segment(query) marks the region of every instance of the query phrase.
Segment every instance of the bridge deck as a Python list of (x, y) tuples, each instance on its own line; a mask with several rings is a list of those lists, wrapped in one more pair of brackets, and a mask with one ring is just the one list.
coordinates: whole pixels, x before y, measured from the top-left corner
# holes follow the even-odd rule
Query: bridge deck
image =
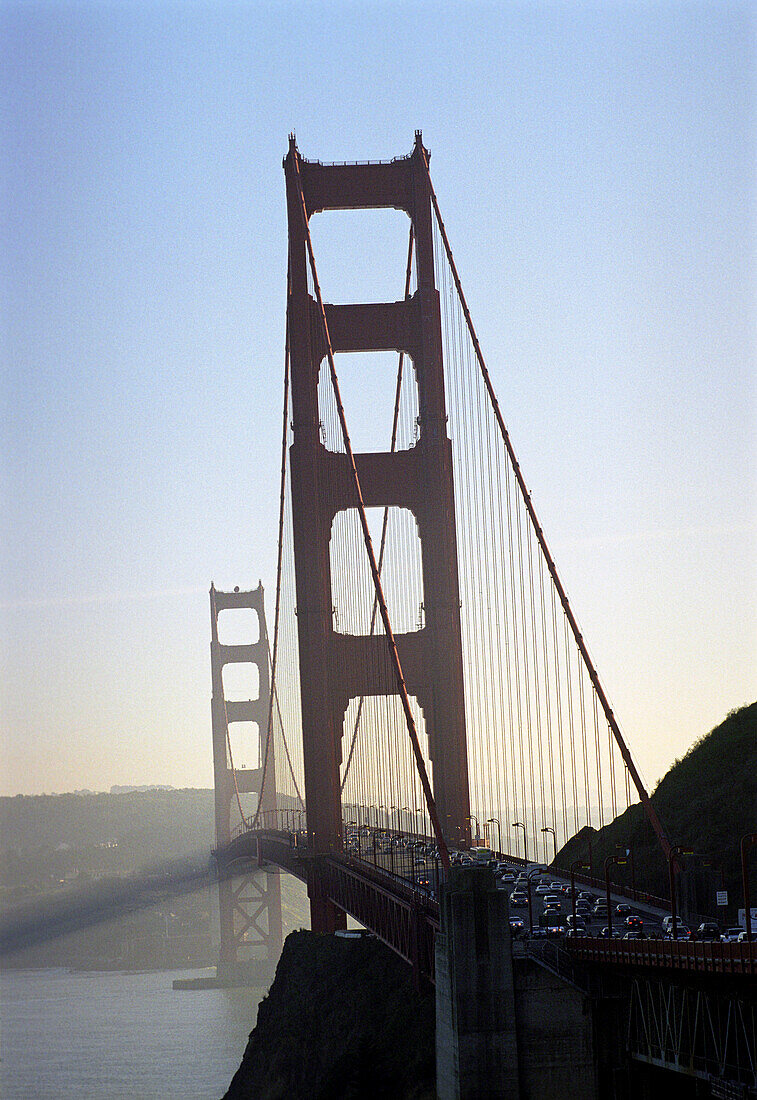
[[(277, 830), (267, 830), (254, 833), (244, 833), (234, 839), (220, 858), (224, 865), (261, 860), (276, 864), (308, 884), (309, 889), (325, 896), (373, 933), (427, 978), (433, 982), (435, 936), (440, 927), (438, 902), (428, 891), (420, 889), (412, 882), (379, 866), (351, 857), (312, 857), (307, 849), (295, 846), (293, 834)], [(576, 963), (630, 970), (640, 973), (645, 971), (702, 974), (740, 979), (757, 976), (757, 944), (689, 941), (668, 941), (655, 939), (618, 941), (587, 937), (560, 942)]]

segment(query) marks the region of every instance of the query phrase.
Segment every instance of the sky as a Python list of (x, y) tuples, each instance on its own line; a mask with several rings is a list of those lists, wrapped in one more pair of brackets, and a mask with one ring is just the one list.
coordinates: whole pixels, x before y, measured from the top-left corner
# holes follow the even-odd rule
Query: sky
[[(208, 588), (264, 585), (273, 608), (286, 273), (286, 216), (282, 162), (291, 130), (304, 157), (323, 161), (381, 159), (408, 153), (420, 128), (461, 277), (511, 435), (554, 557), (617, 715), (649, 785), (727, 712), (757, 697), (755, 386), (755, 5), (730, 3), (468, 2), (10, 3), (0, 2), (2, 189), (1, 307), (0, 794), (43, 793), (130, 783), (212, 786)], [(406, 225), (382, 215), (321, 215), (312, 225), (324, 296), (347, 300), (401, 297)], [(371, 433), (371, 411), (347, 376), (347, 414), (357, 435)]]

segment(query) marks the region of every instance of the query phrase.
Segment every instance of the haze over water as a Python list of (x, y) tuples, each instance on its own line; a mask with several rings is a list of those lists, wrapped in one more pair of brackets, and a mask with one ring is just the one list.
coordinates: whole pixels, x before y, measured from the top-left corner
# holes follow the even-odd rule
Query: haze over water
[(199, 971), (171, 971), (140, 973), (104, 972), (68, 972), (59, 968), (34, 971), (4, 971), (0, 977), (0, 1016), (2, 1020), (2, 1065), (0, 1069), (0, 1092), (5, 1100), (213, 1100), (224, 1095), (241, 1060), (262, 993), (253, 989), (173, 991), (172, 978), (207, 973)]

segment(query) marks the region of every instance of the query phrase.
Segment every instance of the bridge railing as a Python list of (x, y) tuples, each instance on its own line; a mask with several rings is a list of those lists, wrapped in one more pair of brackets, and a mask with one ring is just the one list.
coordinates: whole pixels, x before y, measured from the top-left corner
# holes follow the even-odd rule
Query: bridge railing
[(576, 960), (584, 962), (638, 968), (668, 969), (683, 970), (705, 973), (757, 976), (757, 944), (688, 941), (639, 940), (616, 942), (585, 938), (566, 942), (565, 947)]

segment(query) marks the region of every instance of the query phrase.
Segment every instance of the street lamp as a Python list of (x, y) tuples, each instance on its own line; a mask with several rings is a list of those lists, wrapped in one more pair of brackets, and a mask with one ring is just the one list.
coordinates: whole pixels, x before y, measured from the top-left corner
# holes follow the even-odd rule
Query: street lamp
[(670, 898), (671, 914), (671, 928), (673, 940), (677, 940), (677, 929), (678, 925), (675, 880), (675, 867), (676, 857), (680, 855), (693, 855), (693, 850), (684, 848), (682, 845), (674, 845), (669, 850), (667, 855), (668, 865)]
[(480, 826), (477, 817), (473, 814), (469, 814), (466, 819), (466, 820), (475, 822), (476, 831), (475, 834), (475, 840), (479, 839)]
[(523, 830), (524, 844), (524, 857), (526, 861), (528, 861), (527, 846), (526, 829), (525, 824), (517, 821), (512, 823), (512, 828), (520, 828)]
[(498, 844), (497, 853), (501, 855), (501, 825), (499, 819), (493, 817), (487, 820), (487, 824), (496, 824), (498, 831)]
[(747, 939), (747, 943), (751, 944), (752, 939), (751, 915), (749, 881), (747, 862), (747, 850), (757, 844), (757, 833), (751, 833), (743, 836), (740, 843), (742, 878), (743, 895), (745, 910), (745, 923)]
[(530, 937), (533, 937), (533, 908), (532, 903), (531, 880), (532, 876), (540, 873), (538, 868), (535, 868), (526, 874), (527, 886), (528, 912), (529, 918), (529, 933)]
[(633, 850), (629, 847), (625, 848), (620, 844), (616, 844), (615, 847), (622, 850), (628, 858), (630, 864), (631, 876), (631, 891), (634, 902), (637, 900), (636, 882), (635, 875), (635, 860)]
[[(423, 826), (423, 833), (420, 832), (420, 826), (421, 825), (417, 826), (418, 830), (418, 836), (423, 835), (425, 838), (425, 822), (422, 822)], [(425, 811), (421, 808), (416, 808), (414, 812), (421, 815), (422, 819)]]
[(550, 833), (553, 838), (553, 845), (554, 853), (553, 864), (556, 860), (557, 856), (557, 848), (556, 835), (555, 831), (552, 827), (544, 827), (539, 830), (543, 833)]
[(610, 866), (614, 865), (625, 865), (627, 861), (625, 856), (611, 855), (605, 859), (604, 863), (606, 894), (608, 917), (608, 939), (612, 939), (612, 921), (611, 898), (611, 892), (609, 872)]
[(575, 931), (577, 914), (576, 909), (576, 898), (575, 875), (575, 871), (579, 869), (586, 870), (590, 870), (589, 865), (580, 858), (571, 864), (570, 869), (570, 878), (572, 905), (573, 925)]

